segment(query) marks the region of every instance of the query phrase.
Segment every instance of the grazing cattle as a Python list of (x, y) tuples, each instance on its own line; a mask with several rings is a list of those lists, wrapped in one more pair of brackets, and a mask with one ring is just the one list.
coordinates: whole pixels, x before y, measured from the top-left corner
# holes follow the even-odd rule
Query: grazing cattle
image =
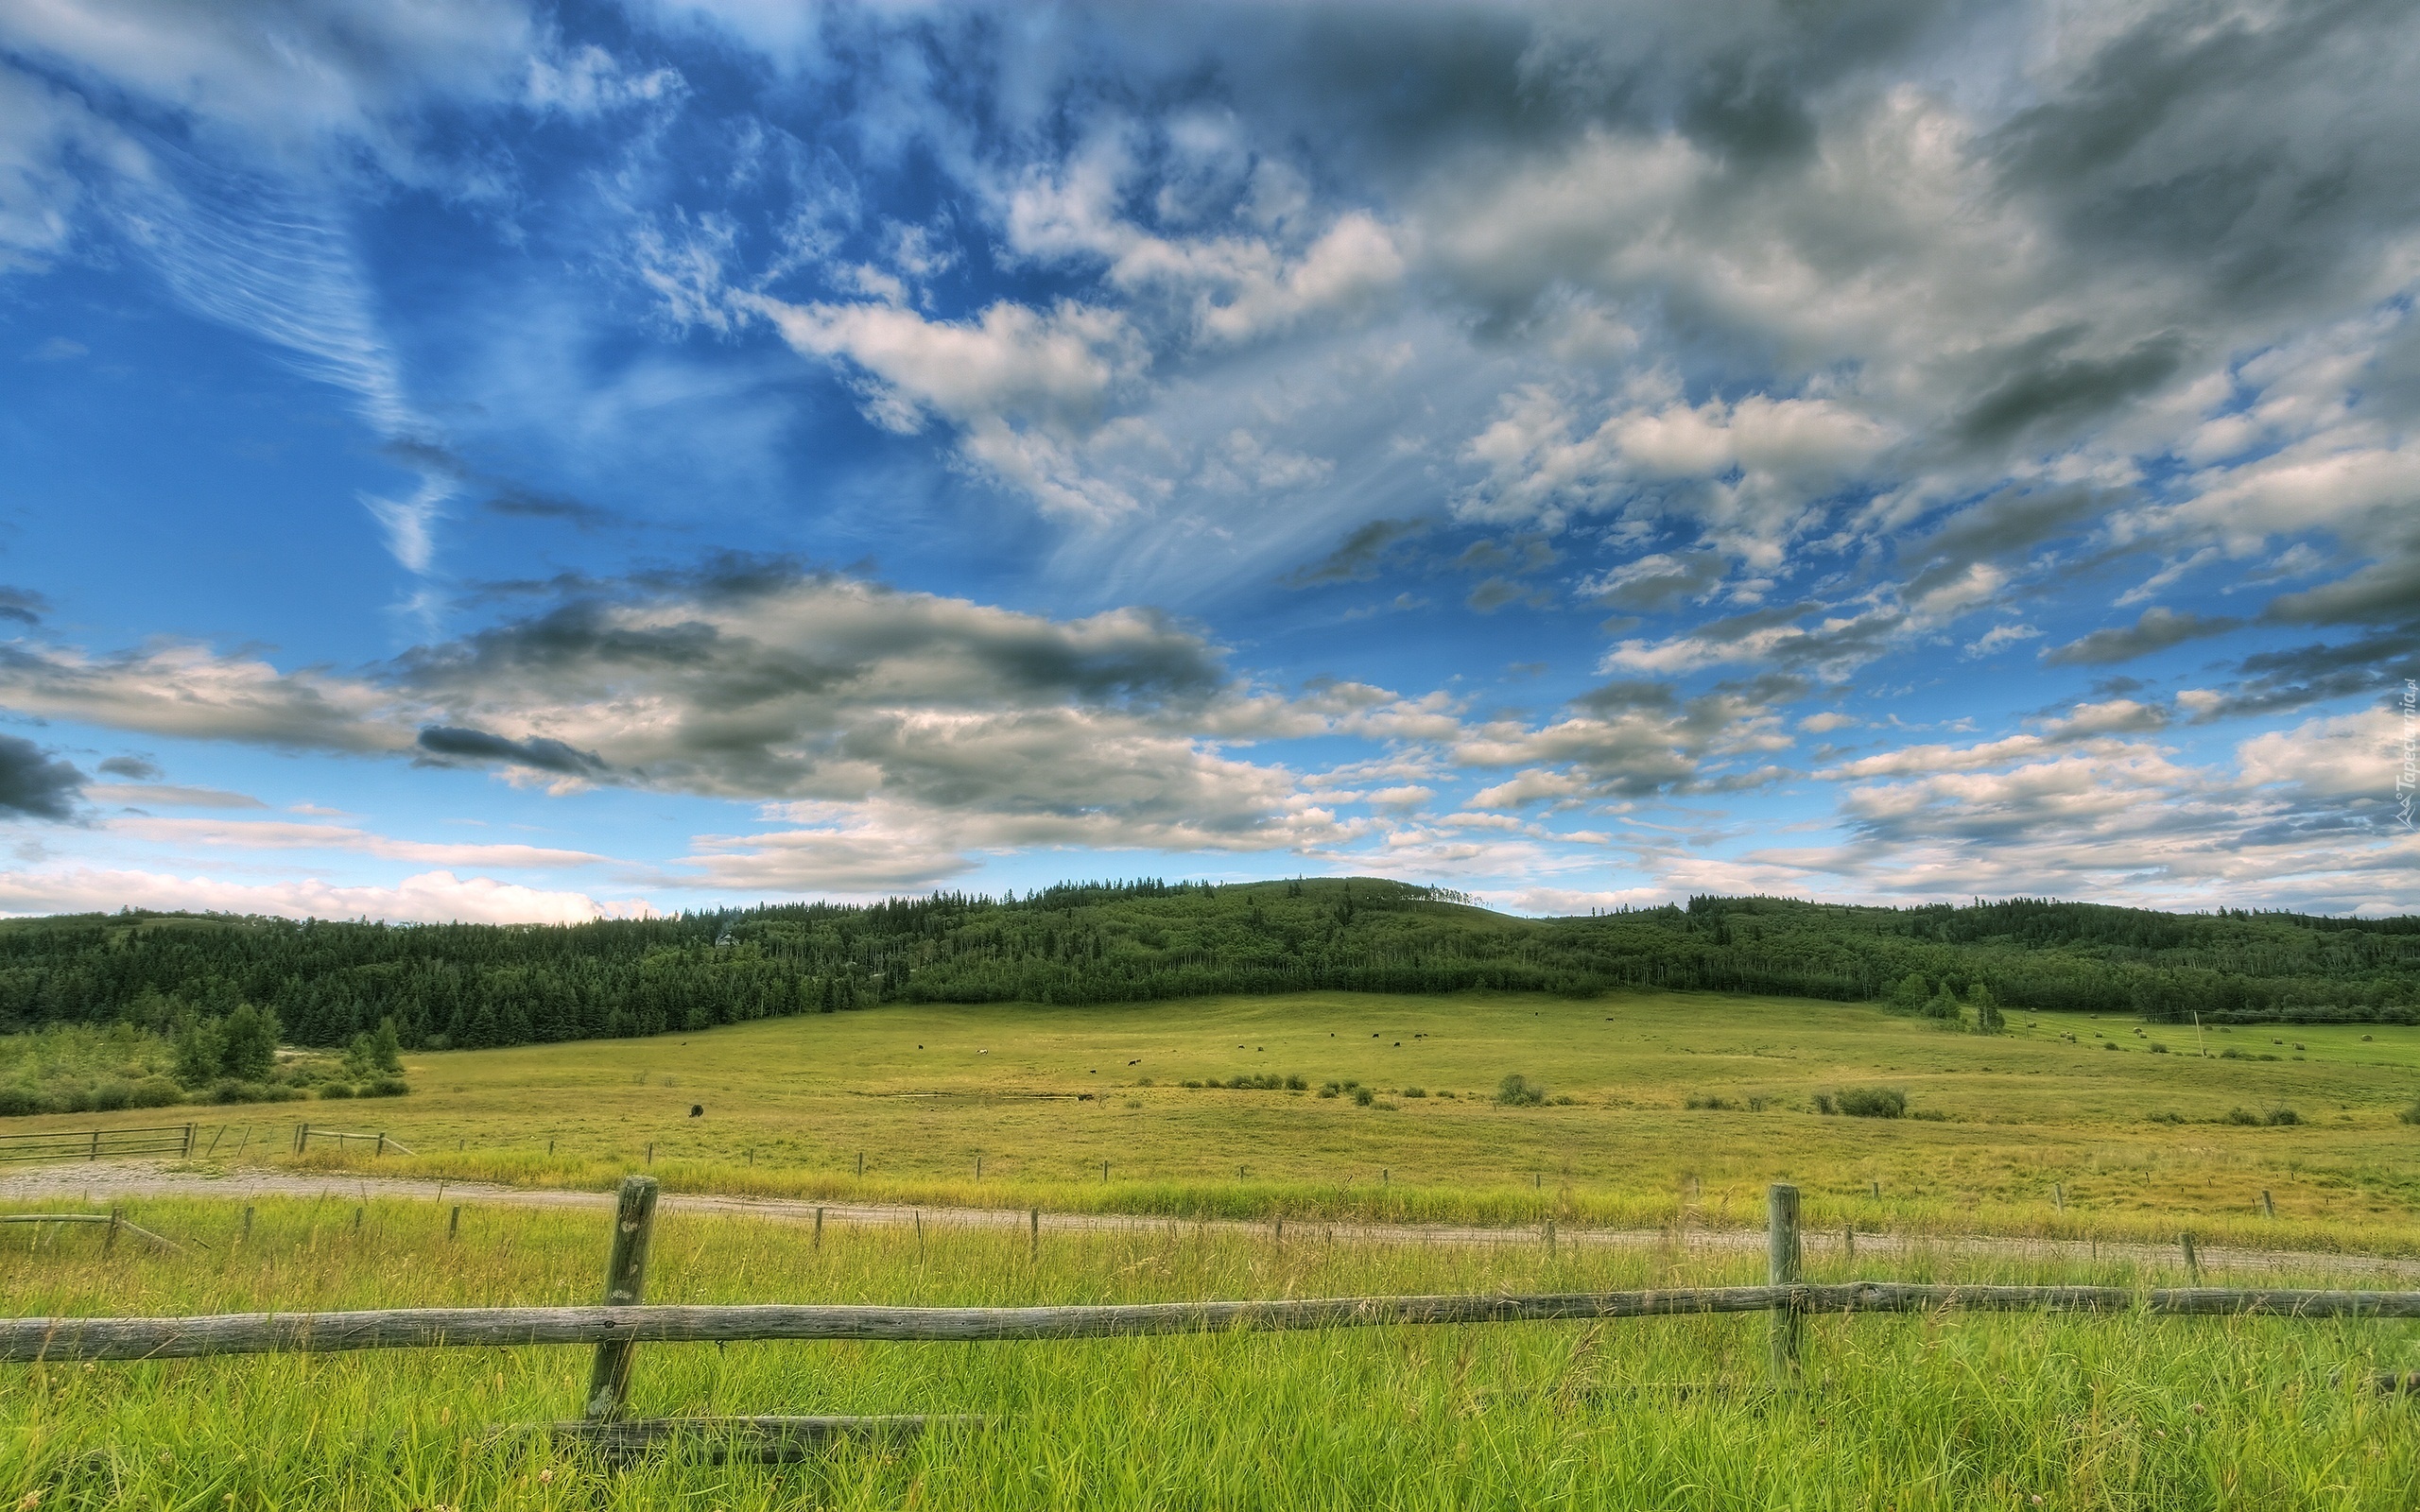
[(693, 1105), (688, 1115), (692, 1118), (698, 1118), (703, 1115), (702, 1105)]

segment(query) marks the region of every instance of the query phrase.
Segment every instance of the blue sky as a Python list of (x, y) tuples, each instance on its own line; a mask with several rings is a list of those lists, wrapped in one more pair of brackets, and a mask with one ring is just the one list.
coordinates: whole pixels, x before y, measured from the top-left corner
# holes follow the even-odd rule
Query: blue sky
[(537, 919), (1118, 875), (1398, 874), (1542, 913), (1738, 891), (1896, 902), (2017, 895), (2384, 913), (2420, 905), (2402, 696), (2420, 668), (2419, 20), (2407, 5), (1742, 5), (864, 6), (28, 0), (0, 16), (0, 912), (182, 907), (346, 918)]

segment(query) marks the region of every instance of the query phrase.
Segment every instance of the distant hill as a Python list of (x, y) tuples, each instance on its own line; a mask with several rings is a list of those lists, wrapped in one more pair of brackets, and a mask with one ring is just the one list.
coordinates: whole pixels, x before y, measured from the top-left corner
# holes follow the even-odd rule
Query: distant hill
[(805, 904), (572, 926), (406, 925), (133, 912), (0, 921), (0, 1031), (122, 1018), (162, 1029), (246, 1002), (273, 1008), (293, 1042), (336, 1046), (389, 1016), (412, 1048), (467, 1047), (661, 1033), (774, 1016), (866, 1008), (886, 1002), (1113, 1002), (1323, 989), (1428, 993), (1484, 988), (1582, 995), (1635, 989), (1745, 992), (1854, 1001), (1985, 987), (2010, 1008), (2135, 1013), (2152, 1019), (2420, 1022), (2420, 918), (2342, 919), (2238, 911), (2188, 915), (2035, 900), (1889, 909), (1763, 898), (1694, 898), (1686, 905), (1533, 920), (1492, 913), (1447, 890), (1358, 878), (1231, 884), (1070, 884), (1002, 900), (953, 894), (864, 905)]

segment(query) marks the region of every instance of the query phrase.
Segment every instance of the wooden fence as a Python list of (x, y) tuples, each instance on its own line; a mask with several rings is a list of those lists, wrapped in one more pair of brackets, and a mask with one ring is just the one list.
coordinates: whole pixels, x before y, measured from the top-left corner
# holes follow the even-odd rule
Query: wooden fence
[(383, 1131), (369, 1133), (349, 1132), (320, 1128), (305, 1123), (298, 1125), (292, 1147), (296, 1154), (303, 1153), (313, 1140), (337, 1142), (340, 1153), (350, 1142), (365, 1143), (373, 1144), (372, 1156), (382, 1156), (390, 1149), (409, 1156), (413, 1151)]
[(177, 1125), (0, 1135), (0, 1162), (84, 1159), (95, 1161), (104, 1158), (163, 1154), (192, 1157), (197, 1137), (197, 1125), (191, 1123)]
[[(584, 1307), (428, 1308), (316, 1314), (249, 1314), (176, 1317), (26, 1317), (0, 1319), (0, 1362), (147, 1360), (274, 1352), (334, 1352), (364, 1349), (593, 1344), (597, 1346), (581, 1420), (549, 1425), (551, 1431), (622, 1452), (689, 1433), (746, 1441), (759, 1457), (793, 1457), (802, 1443), (843, 1432), (911, 1432), (947, 1420), (919, 1417), (630, 1420), (627, 1410), (634, 1349), (642, 1343), (798, 1341), (968, 1342), (1082, 1339), (1240, 1331), (1278, 1332), (1382, 1326), (1455, 1325), (1769, 1313), (1772, 1375), (1779, 1385), (1797, 1382), (1807, 1315), (1969, 1311), (2347, 1318), (2420, 1318), (2420, 1292), (2194, 1287), (2142, 1290), (2091, 1285), (1942, 1285), (1884, 1281), (1801, 1282), (1798, 1190), (1779, 1184), (1769, 1193), (1769, 1284), (1536, 1295), (1415, 1296), (997, 1308), (856, 1305), (647, 1305), (642, 1302), (658, 1189), (650, 1177), (625, 1178), (616, 1209), (604, 1305)], [(2379, 1377), (2380, 1386), (2420, 1388), (2420, 1378)]]

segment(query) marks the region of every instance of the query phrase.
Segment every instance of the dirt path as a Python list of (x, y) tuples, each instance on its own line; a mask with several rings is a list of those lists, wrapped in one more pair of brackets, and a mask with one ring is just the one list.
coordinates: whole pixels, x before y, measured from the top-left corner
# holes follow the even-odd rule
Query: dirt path
[[(614, 1203), (612, 1194), (476, 1183), (241, 1168), (220, 1175), (172, 1169), (161, 1161), (122, 1160), (32, 1167), (0, 1176), (0, 1202), (60, 1197), (94, 1204), (143, 1197), (243, 1198), (256, 1195), (435, 1201), (445, 1198), (469, 1204), (605, 1210)], [(1022, 1228), (1032, 1221), (1027, 1210), (908, 1207), (669, 1193), (661, 1199), (665, 1211), (750, 1216), (779, 1222), (811, 1223), (820, 1210), (827, 1223), (903, 1227), (921, 1222), (972, 1228)], [(1974, 1236), (1910, 1236), (1860, 1232), (1854, 1237), (1854, 1259), (1967, 1255), (2054, 1262), (2130, 1261), (2182, 1270), (2174, 1246)], [(2389, 1286), (2420, 1280), (2420, 1261), (2316, 1252), (2202, 1247), (2198, 1255), (2205, 1275), (2283, 1270)], [(1287, 1226), (1298, 1232), (1377, 1244), (1477, 1246), (1541, 1243), (1541, 1229), (1309, 1221)], [(1762, 1229), (1564, 1229), (1557, 1234), (1559, 1244), (1651, 1249), (1674, 1245), (1707, 1252), (1762, 1251), (1767, 1242)], [(1129, 1214), (1045, 1212), (1038, 1221), (1046, 1232), (1169, 1231), (1182, 1228), (1266, 1235), (1270, 1223)], [(1841, 1233), (1807, 1231), (1803, 1242), (1812, 1255), (1841, 1256), (1848, 1242)]]

